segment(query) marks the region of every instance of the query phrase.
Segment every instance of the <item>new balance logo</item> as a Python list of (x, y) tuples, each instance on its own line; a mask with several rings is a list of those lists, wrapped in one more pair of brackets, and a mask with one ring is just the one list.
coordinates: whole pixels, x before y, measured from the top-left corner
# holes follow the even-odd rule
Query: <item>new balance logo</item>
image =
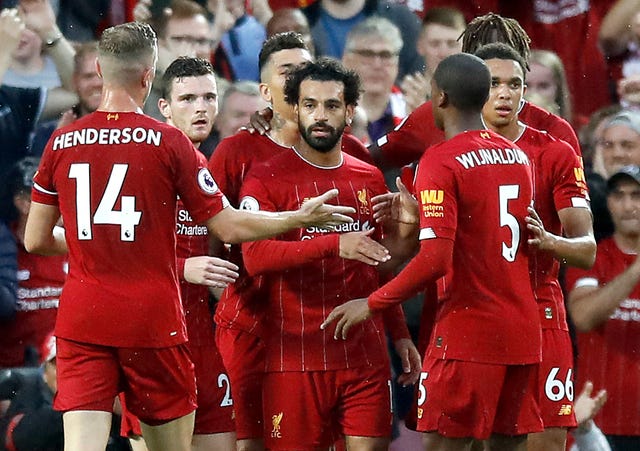
[(571, 415), (572, 411), (572, 405), (570, 404), (562, 404), (558, 412), (558, 416), (566, 416)]

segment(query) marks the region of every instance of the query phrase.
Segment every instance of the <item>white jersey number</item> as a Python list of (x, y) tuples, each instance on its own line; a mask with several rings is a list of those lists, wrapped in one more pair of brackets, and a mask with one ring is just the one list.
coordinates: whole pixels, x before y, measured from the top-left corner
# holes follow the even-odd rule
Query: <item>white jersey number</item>
[[(128, 168), (128, 164), (114, 164), (108, 182), (93, 218), (91, 217), (90, 168), (89, 163), (75, 163), (70, 166), (69, 177), (76, 180), (76, 209), (78, 240), (91, 240), (93, 236), (92, 224), (102, 224), (121, 225), (121, 241), (135, 241), (135, 228), (140, 222), (142, 213), (135, 210), (136, 200), (134, 196), (120, 196), (121, 191)], [(119, 211), (114, 209), (119, 196), (121, 204)]]
[(427, 399), (427, 391), (425, 386), (424, 385), (425, 382), (428, 377), (428, 372), (421, 372), (419, 380), (419, 386), (418, 384), (419, 393), (417, 403), (418, 406), (422, 406), (425, 402)]
[(520, 241), (520, 228), (517, 220), (508, 210), (508, 200), (517, 199), (519, 194), (519, 185), (501, 185), (499, 188), (500, 227), (507, 226), (511, 231), (511, 245), (507, 245), (504, 241), (502, 244), (502, 257), (509, 262), (515, 261)]
[(224, 373), (219, 373), (217, 382), (219, 388), (225, 388), (225, 394), (220, 404), (221, 407), (227, 407), (233, 405), (233, 401), (231, 396), (230, 383), (228, 376)]
[(555, 367), (550, 370), (545, 383), (545, 393), (548, 399), (552, 401), (559, 401), (565, 397), (570, 401), (573, 401), (574, 397), (574, 390), (572, 378), (572, 369), (568, 369), (564, 383), (556, 377), (561, 369), (559, 367)]

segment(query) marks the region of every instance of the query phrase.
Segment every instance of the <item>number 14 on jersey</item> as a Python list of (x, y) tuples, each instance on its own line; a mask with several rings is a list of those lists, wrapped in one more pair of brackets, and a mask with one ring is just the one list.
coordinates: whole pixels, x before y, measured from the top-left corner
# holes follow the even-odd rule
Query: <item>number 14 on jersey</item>
[(106, 186), (96, 211), (92, 219), (91, 212), (91, 198), (90, 167), (89, 163), (75, 163), (70, 166), (69, 177), (76, 180), (76, 212), (78, 240), (93, 240), (93, 224), (101, 224), (120, 225), (121, 231), (121, 241), (135, 241), (135, 228), (140, 222), (142, 211), (135, 211), (136, 196), (120, 196), (120, 210), (114, 209), (124, 182), (128, 168), (128, 164), (114, 164)]

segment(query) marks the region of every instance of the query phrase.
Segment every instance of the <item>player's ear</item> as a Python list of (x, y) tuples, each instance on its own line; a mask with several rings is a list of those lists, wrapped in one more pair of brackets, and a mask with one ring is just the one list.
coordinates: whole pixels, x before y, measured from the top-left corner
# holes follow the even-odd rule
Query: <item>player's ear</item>
[(161, 97), (158, 101), (158, 108), (160, 112), (165, 119), (170, 119), (171, 117), (171, 109), (169, 103), (166, 99), (162, 98)]
[(261, 96), (266, 102), (271, 103), (272, 103), (272, 96), (270, 90), (270, 89), (267, 84), (264, 83), (260, 83), (259, 88)]
[(351, 125), (353, 118), (355, 114), (355, 106), (353, 105), (346, 105), (346, 123), (347, 125)]
[(437, 106), (441, 108), (443, 108), (447, 106), (449, 102), (448, 96), (446, 92), (440, 90), (437, 94), (436, 98), (433, 100), (435, 101)]
[(142, 81), (143, 87), (147, 88), (152, 84), (155, 77), (155, 69), (152, 67), (148, 67), (144, 69)]
[(96, 71), (98, 75), (102, 80), (103, 77), (101, 67), (98, 58), (96, 58), (95, 61), (95, 65)]

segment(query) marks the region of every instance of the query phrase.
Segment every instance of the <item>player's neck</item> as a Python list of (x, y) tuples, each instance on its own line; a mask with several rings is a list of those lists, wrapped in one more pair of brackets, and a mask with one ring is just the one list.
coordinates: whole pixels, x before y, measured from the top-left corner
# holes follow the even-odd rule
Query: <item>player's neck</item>
[(269, 135), (275, 142), (282, 146), (289, 147), (297, 144), (300, 138), (297, 121), (293, 120), (289, 120), (283, 116), (275, 112), (274, 113), (274, 118), (271, 124), (272, 126)]
[(640, 236), (636, 235), (631, 235), (623, 234), (618, 232), (614, 232), (613, 237), (616, 244), (621, 251), (627, 254), (634, 254), (638, 253), (638, 246), (640, 243)]
[(103, 89), (101, 102), (98, 108), (99, 111), (130, 112), (140, 111), (145, 102), (144, 94), (140, 93), (132, 93), (124, 88), (116, 88), (104, 87)]
[(444, 124), (444, 132), (446, 139), (450, 139), (461, 133), (472, 130), (483, 130), (484, 126), (480, 114), (476, 113), (472, 114), (459, 112), (458, 114), (453, 115), (443, 118)]
[(520, 124), (516, 119), (510, 124), (504, 126), (498, 127), (487, 124), (487, 127), (505, 138), (511, 141), (516, 141), (521, 135), (524, 129), (524, 125)]
[(295, 148), (299, 155), (303, 157), (308, 162), (316, 166), (331, 168), (329, 167), (336, 167), (340, 165), (342, 161), (342, 154), (341, 149), (342, 145), (340, 140), (332, 150), (328, 152), (321, 152), (311, 147), (301, 138), (296, 145)]

